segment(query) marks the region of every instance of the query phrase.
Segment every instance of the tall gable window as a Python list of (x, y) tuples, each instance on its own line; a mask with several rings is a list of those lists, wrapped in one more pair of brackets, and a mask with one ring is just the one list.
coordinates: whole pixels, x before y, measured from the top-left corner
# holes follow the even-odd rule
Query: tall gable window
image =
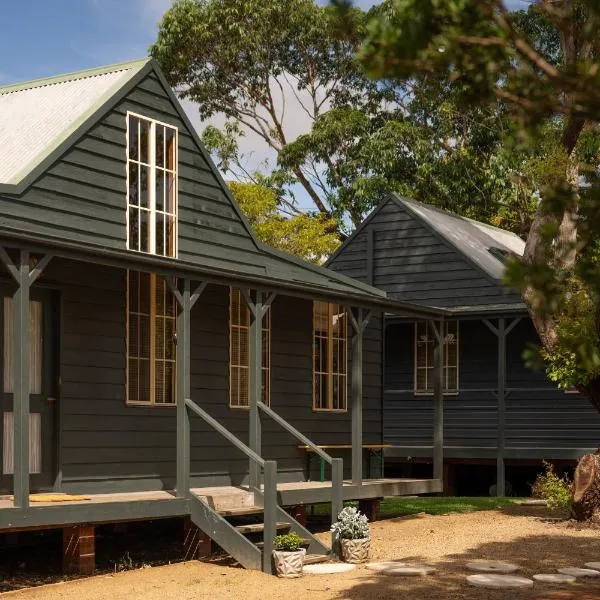
[(324, 411), (347, 411), (347, 315), (342, 305), (316, 301), (313, 304), (313, 410)]
[[(415, 362), (414, 389), (416, 394), (432, 394), (434, 377), (434, 349), (435, 335), (428, 320), (415, 323)], [(444, 321), (443, 368), (443, 393), (448, 394), (458, 393), (459, 367), (458, 351), (459, 337), (458, 321)]]
[[(249, 373), (250, 351), (249, 329), (250, 325), (250, 311), (246, 304), (243, 296), (239, 289), (230, 288), (230, 408), (245, 408), (249, 407), (250, 382)], [(271, 311), (269, 309), (263, 318), (262, 329), (262, 402), (268, 405), (270, 404), (270, 334), (271, 328), (270, 315)]]
[(131, 404), (154, 405), (175, 405), (175, 354), (176, 304), (165, 279), (153, 274), (128, 271), (127, 318), (127, 402)]
[(177, 257), (177, 163), (178, 132), (175, 127), (128, 112), (127, 121), (127, 186), (128, 200), (127, 225), (128, 229), (127, 248), (131, 250), (168, 257)]

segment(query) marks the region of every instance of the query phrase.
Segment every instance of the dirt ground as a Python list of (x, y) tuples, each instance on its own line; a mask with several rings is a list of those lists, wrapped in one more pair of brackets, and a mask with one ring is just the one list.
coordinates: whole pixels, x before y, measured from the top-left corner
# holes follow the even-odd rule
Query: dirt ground
[(230, 566), (192, 562), (125, 572), (3, 594), (16, 600), (228, 600), (232, 599), (257, 600), (283, 599), (340, 600), (439, 600), (503, 600), (507, 599), (600, 600), (600, 581), (587, 580), (564, 588), (536, 582), (534, 590), (507, 592), (482, 590), (468, 586), (464, 564), (471, 559), (502, 559), (521, 564), (523, 576), (554, 571), (561, 566), (583, 566), (584, 562), (600, 560), (600, 530), (575, 527), (549, 519), (545, 509), (528, 507), (493, 511), (437, 516), (416, 515), (372, 524), (372, 557), (376, 560), (402, 560), (428, 563), (438, 567), (438, 573), (430, 577), (408, 578), (392, 577), (371, 572), (360, 566), (351, 573), (323, 576), (306, 576), (297, 580), (285, 580)]

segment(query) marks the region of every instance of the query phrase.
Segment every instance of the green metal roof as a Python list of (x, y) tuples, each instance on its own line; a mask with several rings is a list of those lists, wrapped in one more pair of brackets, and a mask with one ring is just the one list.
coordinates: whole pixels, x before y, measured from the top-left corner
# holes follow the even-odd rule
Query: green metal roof
[(127, 82), (148, 63), (149, 59), (135, 61), (12, 85), (0, 87), (0, 129), (2, 141), (0, 148), (0, 183), (16, 185), (66, 140)]

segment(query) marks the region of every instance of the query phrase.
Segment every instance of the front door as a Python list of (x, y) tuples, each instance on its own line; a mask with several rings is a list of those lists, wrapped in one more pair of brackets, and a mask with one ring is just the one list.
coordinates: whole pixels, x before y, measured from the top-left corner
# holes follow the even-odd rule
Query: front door
[[(52, 489), (56, 474), (56, 437), (57, 401), (55, 392), (57, 385), (55, 362), (55, 348), (57, 336), (56, 317), (52, 294), (49, 290), (40, 290), (33, 288), (31, 292), (30, 309), (30, 420), (29, 424), (30, 472), (30, 490), (34, 491)], [(9, 286), (1, 286), (0, 291), (0, 328), (2, 356), (0, 363), (1, 408), (0, 421), (0, 433), (2, 456), (0, 463), (0, 492), (5, 493), (13, 491), (13, 308), (12, 294), (15, 290)]]

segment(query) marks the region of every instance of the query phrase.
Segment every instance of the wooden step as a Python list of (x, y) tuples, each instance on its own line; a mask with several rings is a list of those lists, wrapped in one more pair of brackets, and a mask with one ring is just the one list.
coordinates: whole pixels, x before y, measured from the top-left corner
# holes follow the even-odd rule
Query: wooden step
[[(256, 523), (252, 524), (248, 524), (235, 526), (235, 529), (239, 532), (243, 534), (248, 534), (259, 533), (264, 531), (264, 523)], [(289, 530), (292, 524), (285, 522), (277, 522), (276, 527), (277, 531)]]
[(219, 514), (224, 517), (233, 517), (249, 515), (261, 514), (265, 511), (263, 507), (253, 506), (245, 506), (242, 507), (227, 509), (218, 510)]
[(315, 554), (307, 554), (304, 560), (304, 564), (315, 564), (327, 562), (331, 560), (331, 557), (327, 555)]

